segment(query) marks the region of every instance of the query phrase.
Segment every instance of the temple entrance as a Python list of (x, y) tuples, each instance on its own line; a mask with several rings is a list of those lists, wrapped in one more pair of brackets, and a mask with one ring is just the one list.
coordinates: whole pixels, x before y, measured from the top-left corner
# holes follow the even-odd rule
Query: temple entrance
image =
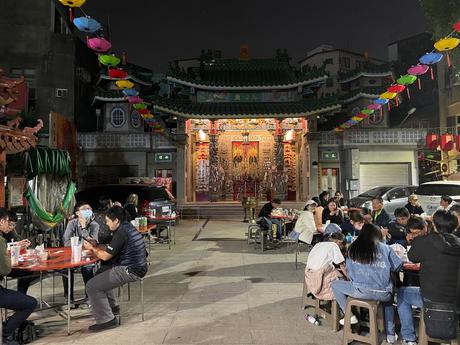
[[(299, 196), (298, 191), (301, 172), (301, 159), (300, 150), (302, 143), (301, 128), (297, 128), (299, 121), (293, 121), (282, 135), (276, 133), (273, 119), (262, 120), (218, 120), (217, 131), (212, 132), (203, 120), (192, 120), (191, 129), (193, 143), (192, 148), (192, 161), (194, 201), (241, 201), (242, 197), (256, 197), (260, 200), (269, 200), (276, 196), (286, 200), (296, 201)], [(245, 125), (240, 131), (238, 121)], [(249, 121), (255, 123), (251, 128)]]

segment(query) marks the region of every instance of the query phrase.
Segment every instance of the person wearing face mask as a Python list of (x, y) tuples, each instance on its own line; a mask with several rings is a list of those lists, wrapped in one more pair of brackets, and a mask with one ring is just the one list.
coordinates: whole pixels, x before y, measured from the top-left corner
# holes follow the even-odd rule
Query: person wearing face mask
[[(85, 239), (93, 241), (97, 244), (98, 240), (99, 224), (94, 221), (93, 213), (91, 207), (87, 202), (81, 201), (75, 207), (75, 218), (69, 221), (63, 236), (64, 246), (71, 246), (71, 238), (75, 236), (79, 237), (81, 242)], [(93, 265), (89, 265), (81, 267), (81, 272), (85, 286), (88, 281), (94, 276), (93, 269)], [(64, 294), (67, 298), (68, 293), (67, 289), (68, 287), (67, 278), (63, 276), (64, 290)], [(71, 300), (74, 300), (73, 291), (73, 273), (71, 276), (71, 287), (70, 296)]]

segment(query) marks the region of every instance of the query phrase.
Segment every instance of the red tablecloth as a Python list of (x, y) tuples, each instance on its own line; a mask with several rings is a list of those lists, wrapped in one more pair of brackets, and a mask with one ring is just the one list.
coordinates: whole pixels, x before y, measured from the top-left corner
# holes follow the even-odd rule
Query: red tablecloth
[(70, 247), (59, 247), (57, 248), (47, 248), (46, 250), (48, 253), (48, 261), (39, 261), (34, 264), (30, 261), (24, 256), (25, 260), (21, 262), (20, 261), (18, 266), (13, 266), (12, 269), (15, 270), (22, 270), (34, 272), (47, 271), (61, 270), (71, 268), (75, 268), (87, 265), (92, 264), (98, 261), (99, 259), (93, 256), (87, 258), (83, 256), (81, 262), (72, 262), (71, 258), (72, 254)]

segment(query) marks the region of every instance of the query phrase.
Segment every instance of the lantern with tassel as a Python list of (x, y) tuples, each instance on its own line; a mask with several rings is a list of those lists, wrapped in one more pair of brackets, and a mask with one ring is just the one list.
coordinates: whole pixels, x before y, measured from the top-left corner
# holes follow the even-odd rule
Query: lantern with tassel
[[(410, 67), (407, 71), (409, 75), (417, 76), (418, 77), (421, 75), (425, 74), (429, 69), (429, 66), (422, 64), (417, 64), (417, 65)], [(418, 88), (421, 89), (421, 82), (419, 77), (418, 79)]]
[(431, 76), (431, 79), (434, 80), (434, 74), (433, 70), (432, 65), (437, 63), (442, 60), (443, 56), (441, 53), (431, 52), (432, 53), (427, 53), (421, 57), (419, 58), (419, 62), (424, 65), (429, 65), (430, 72)]
[(460, 39), (452, 37), (447, 37), (449, 38), (445, 38), (441, 39), (434, 43), (434, 47), (440, 52), (446, 52), (447, 62), (448, 67), (452, 66), (451, 65), (450, 57), (448, 52), (458, 46), (460, 42)]

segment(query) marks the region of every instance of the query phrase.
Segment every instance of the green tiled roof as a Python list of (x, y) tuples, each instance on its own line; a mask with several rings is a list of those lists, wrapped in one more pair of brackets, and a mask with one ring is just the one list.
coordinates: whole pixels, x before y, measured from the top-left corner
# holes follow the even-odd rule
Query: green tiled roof
[(369, 62), (359, 68), (343, 73), (339, 73), (339, 83), (345, 83), (353, 80), (358, 78), (362, 76), (391, 76), (392, 74), (391, 68), (388, 64), (378, 65), (373, 64)]
[(154, 107), (155, 111), (159, 111), (189, 118), (236, 118), (259, 117), (290, 117), (310, 115), (341, 108), (336, 97), (328, 97), (315, 100), (310, 100), (295, 102), (263, 102), (252, 103), (236, 102), (228, 103), (224, 102), (208, 103), (199, 103), (183, 100), (176, 100), (164, 98), (157, 99), (154, 103)]
[(326, 79), (328, 73), (322, 68), (314, 67), (302, 72), (292, 67), (289, 63), (289, 58), (283, 54), (274, 58), (268, 59), (251, 59), (246, 61), (235, 59), (215, 59), (201, 60), (201, 66), (197, 74), (190, 71), (186, 71), (176, 68), (171, 68), (168, 74), (170, 80), (181, 82), (181, 81), (190, 83), (196, 86), (225, 87), (271, 87), (293, 85), (293, 87), (309, 81), (317, 81), (317, 79)]
[(359, 98), (360, 94), (363, 95), (369, 95), (377, 97), (382, 93), (386, 91), (386, 87), (361, 87), (349, 92), (345, 94), (340, 95), (340, 101), (342, 101), (346, 103), (350, 102), (356, 98), (354, 97)]

